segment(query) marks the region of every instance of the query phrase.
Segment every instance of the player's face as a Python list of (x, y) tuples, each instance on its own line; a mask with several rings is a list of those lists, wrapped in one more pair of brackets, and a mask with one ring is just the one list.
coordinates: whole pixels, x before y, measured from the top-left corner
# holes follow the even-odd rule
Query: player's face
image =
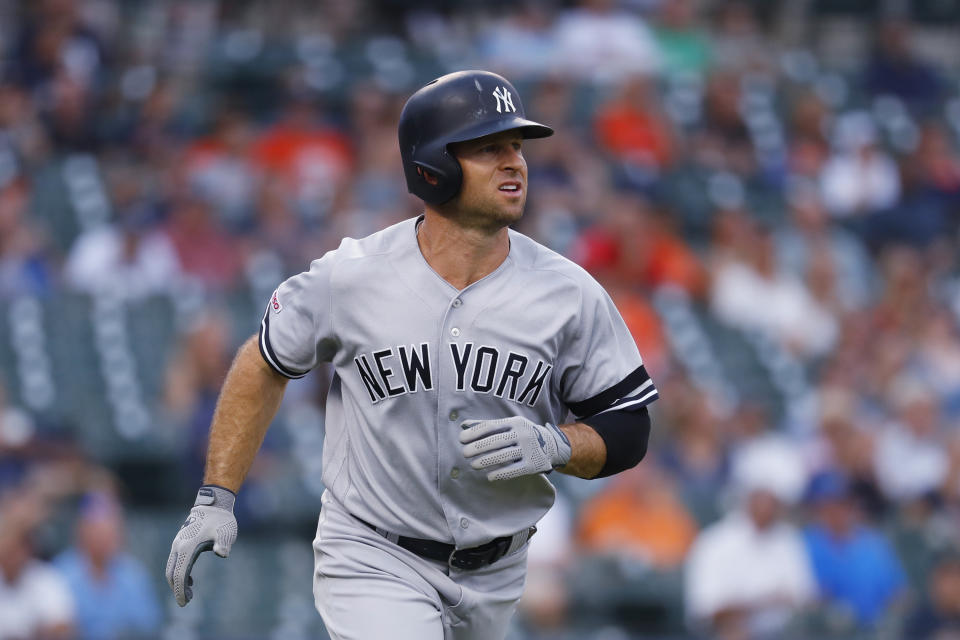
[(462, 168), (463, 180), (459, 194), (451, 203), (452, 213), (462, 222), (470, 226), (495, 230), (516, 222), (522, 215), (525, 204), (527, 183), (527, 166), (522, 153), (523, 138), (519, 131), (514, 130), (494, 134), (470, 141), (450, 145)]

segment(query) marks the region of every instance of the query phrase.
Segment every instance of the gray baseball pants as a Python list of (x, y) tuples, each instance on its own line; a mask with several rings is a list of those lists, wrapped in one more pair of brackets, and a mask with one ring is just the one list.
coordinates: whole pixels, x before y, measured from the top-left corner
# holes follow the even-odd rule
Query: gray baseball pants
[(422, 558), (392, 543), (351, 516), (329, 492), (325, 492), (314, 547), (315, 562), (314, 589), (315, 602), (332, 640), (502, 640), (523, 590), (526, 572), (527, 545), (487, 567), (472, 571), (462, 571), (442, 563)]

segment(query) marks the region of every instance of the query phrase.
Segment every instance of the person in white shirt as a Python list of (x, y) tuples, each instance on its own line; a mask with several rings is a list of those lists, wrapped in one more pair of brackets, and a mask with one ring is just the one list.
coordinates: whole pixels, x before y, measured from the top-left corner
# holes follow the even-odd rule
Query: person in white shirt
[(20, 525), (19, 518), (13, 517), (7, 511), (0, 518), (0, 640), (53, 640), (73, 637), (74, 602), (65, 581), (55, 569), (33, 557), (29, 536), (29, 530)]
[(874, 452), (874, 471), (881, 490), (886, 497), (895, 501), (907, 501), (919, 498), (940, 488), (947, 477), (949, 469), (949, 456), (942, 430), (939, 401), (931, 387), (921, 380), (907, 375), (902, 375), (893, 381), (889, 394), (895, 418), (879, 432)]
[(603, 84), (620, 81), (625, 77), (639, 75), (645, 76), (657, 74), (662, 65), (662, 56), (654, 33), (636, 13), (619, 9), (612, 0), (580, 0), (576, 7), (563, 12), (556, 21), (553, 36), (555, 48), (553, 60), (556, 71), (563, 75)]
[(718, 638), (776, 638), (796, 614), (815, 597), (815, 582), (799, 532), (783, 518), (785, 508), (799, 499), (806, 478), (800, 458), (785, 442), (767, 437), (746, 445), (734, 460), (733, 479), (740, 499), (736, 507), (721, 520), (705, 529), (695, 541), (686, 563), (684, 585), (687, 621), (694, 631)]
[(852, 112), (839, 118), (833, 136), (835, 147), (833, 155), (824, 166), (820, 178), (823, 200), (829, 212), (836, 218), (853, 218), (878, 212), (892, 207), (900, 198), (901, 186), (900, 174), (894, 159), (881, 148), (876, 127), (870, 114), (865, 112)]
[(93, 295), (113, 295), (126, 300), (139, 300), (156, 294), (172, 294), (181, 280), (181, 267), (175, 248), (167, 235), (153, 227), (146, 211), (131, 210), (123, 212), (116, 223), (96, 227), (80, 235), (71, 248), (64, 269), (65, 280), (72, 290)]

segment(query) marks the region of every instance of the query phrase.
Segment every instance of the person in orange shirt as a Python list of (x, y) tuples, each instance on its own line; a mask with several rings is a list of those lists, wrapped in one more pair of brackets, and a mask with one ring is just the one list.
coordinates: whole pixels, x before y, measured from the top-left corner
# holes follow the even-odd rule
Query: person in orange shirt
[(669, 215), (639, 194), (621, 191), (613, 193), (605, 203), (604, 215), (600, 221), (584, 230), (577, 239), (571, 252), (574, 260), (606, 285), (617, 284), (654, 289), (665, 285), (681, 289), (695, 299), (705, 294), (708, 281), (704, 267), (694, 252), (674, 230)]
[(680, 566), (697, 533), (696, 523), (679, 498), (668, 476), (651, 461), (613, 478), (608, 486), (586, 502), (580, 511), (577, 527), (577, 540), (582, 549), (589, 553), (626, 555), (640, 560), (657, 569), (670, 570)]
[(638, 348), (644, 355), (645, 365), (650, 372), (667, 372), (670, 354), (660, 319), (650, 300), (637, 289), (612, 283), (604, 283)]
[(601, 106), (594, 122), (594, 130), (599, 146), (618, 158), (661, 170), (671, 163), (674, 153), (670, 122), (665, 118), (656, 103), (655, 92), (650, 91), (650, 81), (646, 76), (637, 75), (624, 82), (619, 93), (610, 102)]

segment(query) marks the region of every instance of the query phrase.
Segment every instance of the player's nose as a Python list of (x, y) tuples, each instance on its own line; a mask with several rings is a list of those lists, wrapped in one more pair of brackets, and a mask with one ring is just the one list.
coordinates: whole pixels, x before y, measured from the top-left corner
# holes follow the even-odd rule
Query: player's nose
[(526, 164), (520, 149), (515, 149), (512, 145), (508, 145), (501, 155), (501, 169), (507, 171), (513, 172), (520, 171), (525, 168)]

